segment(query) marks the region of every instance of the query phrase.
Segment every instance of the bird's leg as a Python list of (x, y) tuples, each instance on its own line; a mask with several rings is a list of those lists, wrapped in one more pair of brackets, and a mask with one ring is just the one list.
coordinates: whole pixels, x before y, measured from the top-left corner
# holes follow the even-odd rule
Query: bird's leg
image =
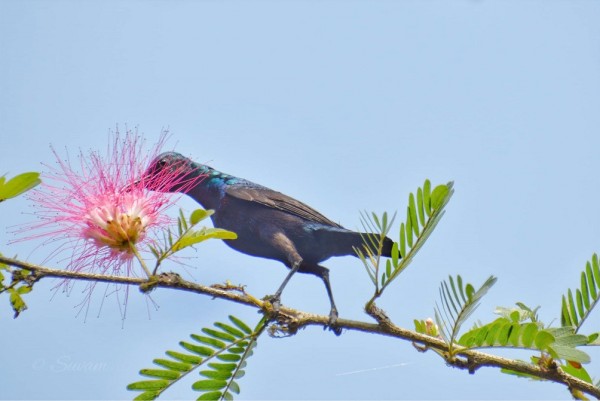
[(330, 310), (329, 323), (333, 326), (336, 322), (338, 318), (338, 311), (334, 301), (331, 287), (329, 279), (329, 269), (323, 268), (324, 271), (321, 277), (323, 281), (327, 291), (330, 302), (331, 309)]
[(273, 306), (276, 313), (279, 309), (281, 295), (285, 287), (291, 278), (299, 269), (302, 262), (302, 258), (298, 253), (292, 241), (281, 231), (278, 231), (269, 235), (268, 238), (274, 248), (281, 250), (282, 253), (286, 255), (289, 262), (290, 271), (274, 295), (267, 297)]
[(276, 313), (279, 309), (280, 305), (280, 301), (281, 295), (285, 287), (291, 278), (298, 270), (302, 261), (301, 259), (292, 264), (290, 271), (274, 295), (270, 296), (269, 299)]
[(334, 300), (330, 283), (329, 276), (329, 269), (319, 265), (313, 264), (304, 264), (302, 271), (304, 272), (313, 274), (321, 278), (326, 288), (330, 302), (331, 307), (329, 317), (329, 327), (338, 337), (341, 333), (341, 328), (337, 327), (338, 311), (336, 306)]

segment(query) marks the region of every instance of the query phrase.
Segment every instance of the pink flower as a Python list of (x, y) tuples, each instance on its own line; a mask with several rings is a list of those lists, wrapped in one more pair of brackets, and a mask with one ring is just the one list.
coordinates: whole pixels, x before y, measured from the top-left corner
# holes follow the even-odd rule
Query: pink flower
[[(105, 157), (92, 151), (86, 156), (80, 150), (76, 167), (72, 165), (70, 159), (62, 160), (53, 148), (58, 167), (47, 166), (50, 172), (42, 175), (42, 184), (29, 195), (37, 209), (35, 214), (40, 220), (24, 226), (17, 232), (27, 234), (19, 241), (46, 238), (45, 244), (59, 245), (51, 254), (52, 259), (67, 254), (58, 261), (67, 261), (67, 269), (72, 271), (131, 276), (137, 276), (143, 273), (135, 259), (141, 259), (140, 252), (148, 251), (148, 246), (155, 242), (156, 234), (167, 227), (172, 222), (165, 212), (179, 197), (165, 192), (171, 187), (191, 188), (202, 176), (167, 169), (150, 177), (145, 177), (144, 172), (149, 162), (157, 156), (166, 138), (166, 131), (162, 134), (156, 146), (148, 153), (143, 152), (143, 140), (135, 133), (128, 130), (123, 139), (117, 131)], [(146, 188), (160, 188), (162, 191), (152, 191)], [(69, 289), (69, 280), (62, 282)], [(90, 282), (90, 288), (94, 287), (95, 283)]]

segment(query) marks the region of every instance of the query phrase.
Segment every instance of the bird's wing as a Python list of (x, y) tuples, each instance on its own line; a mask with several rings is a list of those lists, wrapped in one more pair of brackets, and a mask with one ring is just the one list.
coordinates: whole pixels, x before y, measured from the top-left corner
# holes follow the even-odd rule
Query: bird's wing
[(342, 226), (330, 220), (309, 206), (286, 195), (262, 186), (254, 186), (234, 185), (229, 187), (225, 190), (227, 195), (245, 201), (257, 203), (267, 207), (283, 211), (310, 221), (341, 228)]

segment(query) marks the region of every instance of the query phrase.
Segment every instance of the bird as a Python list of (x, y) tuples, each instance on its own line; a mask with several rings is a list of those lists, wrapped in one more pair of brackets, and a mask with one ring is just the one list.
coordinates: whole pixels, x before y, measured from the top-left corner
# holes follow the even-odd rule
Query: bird
[[(162, 153), (152, 160), (143, 175), (146, 188), (165, 192), (181, 192), (191, 197), (205, 209), (213, 209), (212, 220), (213, 226), (235, 232), (238, 239), (223, 241), (231, 248), (247, 255), (280, 261), (290, 270), (274, 295), (267, 297), (275, 311), (279, 310), (282, 292), (292, 277), (297, 272), (315, 275), (323, 281), (330, 303), (329, 326), (338, 336), (342, 331), (336, 326), (338, 312), (333, 296), (328, 269), (320, 264), (331, 257), (357, 255), (355, 249), (367, 246), (364, 240), (365, 234), (347, 229), (326, 217), (311, 207), (289, 196), (245, 179), (224, 173), (204, 164), (197, 163), (177, 152), (171, 151)], [(174, 174), (187, 179), (180, 179), (176, 185), (153, 187), (153, 177)], [(382, 256), (390, 257), (393, 241), (386, 236), (383, 242)], [(193, 185), (185, 185), (190, 179), (194, 180)]]

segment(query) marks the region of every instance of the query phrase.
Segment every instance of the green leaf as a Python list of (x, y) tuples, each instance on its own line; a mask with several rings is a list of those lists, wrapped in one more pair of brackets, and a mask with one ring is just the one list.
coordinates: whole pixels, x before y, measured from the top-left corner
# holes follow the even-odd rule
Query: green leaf
[(537, 311), (540, 307), (539, 306), (534, 309), (532, 309), (520, 302), (516, 302), (517, 308), (512, 307), (514, 308), (497, 307), (494, 312), (515, 322), (522, 322), (530, 319), (533, 323), (537, 321)]
[(227, 386), (227, 382), (224, 380), (207, 379), (209, 380), (202, 380), (195, 382), (192, 386), (193, 389), (199, 391), (211, 391), (220, 390)]
[(441, 288), (443, 288), (442, 296), (442, 300), (447, 307), (447, 311), (454, 320), (459, 313), (459, 309), (461, 308), (461, 304), (459, 300), (455, 303), (449, 289), (447, 282), (442, 282)]
[[(452, 290), (452, 294), (455, 300), (456, 298), (458, 304), (459, 302), (460, 304), (461, 299), (459, 299), (455, 284), (453, 279), (452, 276), (449, 276), (449, 278), (450, 286)], [(459, 274), (457, 277), (457, 282), (461, 284), (462, 284), (462, 279)], [(463, 302), (467, 302), (465, 301), (463, 300)]]
[(242, 347), (232, 347), (228, 349), (229, 352), (234, 353), (240, 354), (245, 352), (245, 349)]
[(409, 198), (409, 205), (408, 210), (414, 234), (414, 235), (418, 237), (420, 233), (419, 226), (419, 221), (417, 215), (417, 210), (413, 193), (410, 193)]
[(235, 337), (227, 333), (208, 328), (204, 328), (203, 327), (202, 332), (216, 338), (230, 342), (234, 342), (236, 339)]
[[(179, 352), (171, 351), (166, 351), (166, 354), (170, 356), (175, 359), (179, 360), (185, 364), (193, 365), (197, 365), (201, 363), (203, 359), (199, 357), (194, 355), (184, 354)], [(156, 364), (156, 359), (155, 362)]]
[(148, 245), (148, 247), (153, 255), (154, 257), (154, 258), (158, 259), (160, 258), (160, 254), (159, 250), (155, 247), (151, 245)]
[(157, 369), (142, 369), (141, 371), (140, 369), (140, 374), (146, 376), (161, 378), (161, 379), (174, 380), (180, 377), (181, 374), (177, 372), (169, 370)]
[(567, 295), (569, 309), (571, 321), (576, 325), (574, 326), (579, 326), (579, 324), (577, 312), (575, 308), (575, 304), (571, 290), (569, 288)]
[(590, 363), (590, 358), (588, 354), (578, 349), (566, 346), (553, 344), (547, 348), (548, 350), (556, 354), (555, 358), (576, 362), (583, 363)]
[(252, 329), (245, 324), (244, 322), (232, 315), (229, 315), (229, 317), (230, 321), (247, 334), (248, 334), (252, 333)]
[(232, 354), (228, 353), (226, 354), (222, 354), (217, 356), (218, 359), (223, 361), (230, 362), (232, 361), (235, 362), (239, 361), (241, 358), (241, 356), (237, 354)]
[(512, 324), (508, 323), (509, 324), (501, 324), (498, 329), (498, 335), (496, 336), (495, 343), (501, 346), (506, 346), (509, 342), (511, 334), (514, 329)]
[(525, 324), (522, 331), (521, 342), (524, 347), (529, 348), (533, 343), (536, 335), (538, 331), (538, 326), (534, 323), (528, 323), (526, 324)]
[(419, 333), (424, 334), (426, 333), (426, 325), (424, 321), (422, 320), (420, 320), (414, 319), (415, 331)]
[(471, 301), (473, 297), (475, 292), (474, 288), (471, 284), (467, 284), (465, 290), (467, 297), (468, 301)]
[(460, 294), (462, 302), (465, 303), (469, 301), (465, 295), (462, 278), (460, 275), (457, 275), (457, 284)]
[(582, 298), (582, 293), (578, 288), (576, 291), (576, 295), (575, 299), (576, 299), (577, 310), (579, 314), (579, 316), (584, 316), (585, 312), (584, 313), (584, 308)]
[(232, 240), (237, 238), (237, 234), (230, 231), (218, 228), (205, 228), (198, 231), (190, 231), (177, 240), (173, 245), (173, 251), (175, 252), (185, 248), (210, 239), (227, 239)]
[(413, 234), (412, 221), (410, 217), (410, 211), (408, 207), (407, 208), (407, 217), (405, 225), (406, 231), (406, 239), (408, 247), (411, 248), (413, 247)]
[(431, 206), (433, 210), (436, 210), (442, 206), (444, 202), (446, 197), (449, 193), (450, 189), (445, 185), (438, 185), (433, 191), (431, 194)]
[(200, 343), (206, 344), (211, 346), (217, 349), (222, 349), (226, 347), (225, 343), (219, 340), (212, 338), (209, 337), (193, 334), (192, 333), (191, 338)]
[(178, 232), (179, 236), (182, 236), (184, 232), (188, 230), (189, 228), (188, 224), (187, 224), (185, 216), (182, 209), (179, 209), (179, 217), (177, 220), (178, 227)]
[(511, 321), (516, 322), (520, 322), (521, 320), (521, 315), (518, 310), (517, 312), (516, 310), (512, 312), (511, 312), (509, 316)]
[(400, 255), (400, 256), (404, 258), (407, 254), (406, 249), (406, 232), (405, 225), (403, 222), (400, 227), (399, 237), (400, 251), (399, 249)]
[(417, 193), (417, 208), (419, 219), (420, 225), (423, 226), (425, 225), (425, 216), (423, 198), (423, 190), (420, 188), (418, 188)]
[(574, 324), (571, 319), (569, 310), (566, 297), (563, 294), (562, 299), (562, 306), (561, 321), (561, 325), (564, 326), (574, 326)]
[(588, 345), (588, 337), (584, 335), (578, 334), (574, 334), (574, 331), (572, 327), (565, 328), (570, 329), (568, 333), (562, 333), (558, 330), (563, 329), (561, 328), (556, 329), (552, 328), (545, 329), (554, 335), (556, 344), (573, 348), (579, 346)]
[(476, 334), (474, 339), (474, 343), (479, 345), (483, 345), (488, 334), (490, 328), (490, 324), (485, 326), (481, 327)]
[(579, 368), (574, 367), (570, 364), (566, 364), (560, 366), (563, 371), (588, 383), (593, 384), (593, 381), (589, 374), (583, 367)]
[[(153, 363), (159, 366), (161, 366), (173, 371), (185, 372), (189, 371), (193, 366), (189, 363), (185, 363), (164, 359), (153, 359)], [(201, 358), (197, 358), (197, 363), (201, 362)]]
[(240, 392), (240, 388), (238, 384), (234, 381), (233, 380), (230, 384), (229, 389), (233, 392), (237, 394), (241, 393)]
[(554, 336), (547, 331), (543, 330), (540, 330), (536, 335), (534, 341), (535, 347), (538, 349), (543, 350), (547, 349), (550, 344), (554, 343), (555, 340)]
[(239, 338), (243, 338), (245, 335), (243, 332), (229, 325), (228, 325), (224, 323), (218, 322), (214, 324), (214, 325), (224, 331), (234, 336)]
[(134, 401), (144, 401), (155, 400), (161, 392), (157, 391), (145, 391), (134, 398)]
[(142, 390), (146, 391), (151, 390), (161, 390), (167, 387), (170, 381), (166, 380), (148, 380), (144, 381), (140, 381), (129, 384), (127, 387), (128, 390)]
[[(586, 274), (587, 280), (589, 283), (589, 291), (591, 296), (594, 301), (598, 298), (598, 295), (592, 269), (591, 264), (592, 263), (588, 262), (586, 264)], [(590, 306), (588, 304), (588, 310)]]
[(20, 286), (20, 287), (16, 289), (18, 293), (18, 294), (22, 295), (31, 292), (32, 288), (32, 286), (24, 285), (25, 286)]
[(429, 180), (428, 179), (424, 181), (423, 192), (423, 197), (425, 210), (427, 215), (430, 216), (432, 215), (431, 198), (431, 184)]
[(214, 391), (212, 392), (208, 392), (203, 394), (196, 399), (198, 400), (220, 400), (222, 395), (223, 394), (219, 391)]
[(214, 351), (208, 347), (195, 345), (181, 340), (180, 344), (181, 346), (189, 351), (190, 351), (201, 356), (208, 357), (213, 355)]
[(514, 322), (511, 324), (511, 328), (510, 335), (508, 341), (508, 343), (514, 347), (518, 347), (520, 342), (520, 337), (522, 333), (521, 328), (522, 326), (517, 322), (512, 321)]
[(596, 332), (597, 333), (592, 333), (592, 334), (588, 336), (588, 338), (587, 343), (590, 345), (599, 345), (597, 344), (596, 344), (596, 340), (600, 337), (600, 333)]
[(236, 369), (237, 365), (234, 363), (210, 363), (207, 365), (216, 370), (222, 371), (226, 371), (230, 372)]
[(7, 199), (13, 198), (33, 188), (41, 183), (41, 180), (39, 178), (39, 173), (35, 172), (28, 172), (17, 175), (5, 183), (4, 177), (0, 183), (0, 202), (1, 202)]
[(396, 243), (395, 241), (392, 246), (391, 255), (393, 268), (396, 269), (398, 265), (399, 261), (400, 254), (397, 241)]
[(506, 325), (505, 322), (499, 321), (498, 321), (490, 325), (485, 337), (484, 344), (488, 346), (492, 346), (496, 343), (502, 328), (502, 327)]
[(595, 252), (592, 256), (592, 269), (595, 282), (600, 284), (600, 266), (597, 254)]
[(201, 221), (214, 214), (214, 210), (195, 209), (191, 214), (190, 217), (190, 224), (193, 226), (197, 224)]
[(232, 373), (228, 371), (220, 370), (205, 370), (200, 372), (200, 376), (201, 375), (210, 379), (225, 380), (226, 380), (232, 377)]
[(170, 244), (172, 249), (171, 252), (175, 252), (174, 246), (174, 242), (172, 234), (170, 230), (167, 230), (168, 236), (168, 243)]
[(20, 314), (21, 313), (27, 309), (27, 305), (26, 305), (18, 291), (12, 288), (10, 288), (9, 290), (8, 288), (9, 296), (9, 300), (11, 305), (14, 312), (14, 318), (17, 318)]

